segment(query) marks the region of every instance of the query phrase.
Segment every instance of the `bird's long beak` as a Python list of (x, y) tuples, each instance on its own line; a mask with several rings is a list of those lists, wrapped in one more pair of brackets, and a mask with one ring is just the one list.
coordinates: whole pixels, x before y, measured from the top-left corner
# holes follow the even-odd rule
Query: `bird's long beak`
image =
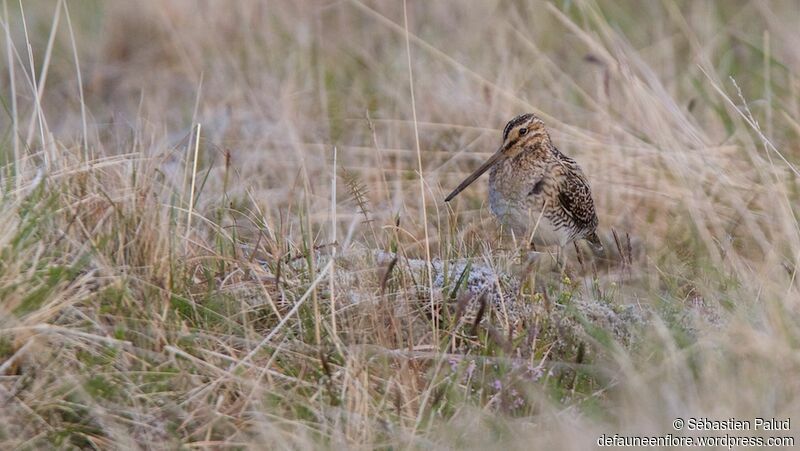
[(448, 202), (461, 192), (495, 164), (503, 157), (503, 149), (502, 147), (496, 151), (483, 165), (461, 182), (457, 188), (456, 188), (446, 197), (445, 202)]

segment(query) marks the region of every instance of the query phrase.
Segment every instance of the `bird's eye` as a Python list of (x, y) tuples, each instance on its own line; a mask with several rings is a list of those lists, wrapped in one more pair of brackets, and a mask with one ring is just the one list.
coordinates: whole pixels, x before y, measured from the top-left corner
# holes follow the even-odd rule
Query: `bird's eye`
[(528, 131), (528, 129), (526, 128), (522, 128), (520, 129), (519, 130), (519, 136), (524, 136)]

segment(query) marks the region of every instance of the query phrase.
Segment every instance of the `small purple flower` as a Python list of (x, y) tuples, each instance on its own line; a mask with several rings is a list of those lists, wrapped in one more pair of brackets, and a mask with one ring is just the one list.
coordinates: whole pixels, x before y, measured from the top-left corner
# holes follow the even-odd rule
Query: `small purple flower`
[(460, 359), (456, 356), (451, 356), (448, 362), (450, 366), (451, 372), (456, 372)]
[(502, 388), (502, 383), (499, 379), (495, 379), (492, 384), (492, 388), (496, 391), (500, 391)]
[(526, 374), (530, 381), (534, 382), (541, 378), (543, 371), (542, 367), (538, 366), (534, 367), (533, 365), (529, 364), (526, 370)]
[(466, 370), (466, 374), (468, 378), (472, 378), (474, 371), (476, 368), (476, 364), (474, 360), (471, 360), (468, 365)]
[(511, 390), (511, 395), (513, 399), (512, 406), (513, 409), (518, 409), (524, 406), (525, 401), (523, 397), (519, 395), (519, 393), (514, 389)]

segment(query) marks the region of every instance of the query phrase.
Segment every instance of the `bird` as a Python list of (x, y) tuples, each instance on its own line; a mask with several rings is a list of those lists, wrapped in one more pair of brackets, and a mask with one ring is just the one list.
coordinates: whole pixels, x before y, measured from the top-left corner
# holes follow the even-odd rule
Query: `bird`
[(555, 245), (561, 247), (584, 239), (596, 254), (603, 253), (603, 246), (597, 234), (598, 220), (590, 186), (586, 176), (576, 161), (560, 152), (553, 142), (543, 121), (536, 114), (526, 113), (515, 117), (508, 122), (503, 131), (501, 146), (491, 157), (457, 186), (444, 200), (449, 202), (488, 170), (489, 172), (489, 206), (494, 216), (518, 236), (531, 236), (531, 245)]

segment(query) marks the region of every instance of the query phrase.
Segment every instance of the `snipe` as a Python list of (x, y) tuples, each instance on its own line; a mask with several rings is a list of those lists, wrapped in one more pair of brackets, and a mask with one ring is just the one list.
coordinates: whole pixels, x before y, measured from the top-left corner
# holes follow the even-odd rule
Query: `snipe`
[(519, 236), (531, 236), (531, 244), (556, 245), (561, 247), (580, 239), (586, 240), (596, 253), (602, 252), (603, 247), (596, 233), (598, 222), (590, 187), (586, 177), (576, 161), (564, 155), (554, 146), (542, 120), (533, 114), (523, 114), (509, 121), (503, 132), (503, 142), (499, 149), (481, 166), (448, 195), (445, 201), (450, 201), (489, 169), (489, 201), (491, 210), (497, 218)]

